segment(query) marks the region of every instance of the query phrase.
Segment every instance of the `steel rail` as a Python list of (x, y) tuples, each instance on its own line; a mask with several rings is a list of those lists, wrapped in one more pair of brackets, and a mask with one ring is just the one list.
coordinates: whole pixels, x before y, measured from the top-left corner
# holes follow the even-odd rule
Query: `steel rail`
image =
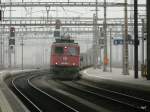
[(148, 112), (148, 111), (141, 108), (137, 107), (132, 104), (127, 103), (123, 101), (118, 100), (114, 98), (112, 98), (103, 94), (98, 93), (87, 90), (85, 88), (81, 87), (77, 86), (79, 87), (76, 87), (71, 84), (64, 83), (62, 82), (57, 82), (63, 84), (64, 85), (75, 89), (83, 92), (88, 93), (92, 95), (94, 95), (98, 97), (99, 97), (112, 101), (120, 104), (131, 108), (137, 111), (143, 111)]
[(22, 77), (20, 76), (16, 78), (11, 81), (11, 82), (13, 86), (25, 99), (33, 106), (40, 112), (42, 112), (42, 110), (37, 107), (36, 104), (34, 104), (31, 100), (27, 98), (27, 96), (22, 93), (17, 87), (15, 84), (15, 82), (18, 78)]
[(133, 96), (122, 93), (110, 90), (103, 88), (97, 87), (86, 83), (85, 85), (85, 83), (75, 82), (74, 83), (79, 85), (88, 87), (92, 88), (103, 91), (114, 94), (119, 95), (125, 97), (126, 97), (137, 100), (140, 102), (145, 102), (145, 104), (149, 104), (150, 106), (150, 101), (142, 98), (140, 98)]
[(34, 76), (32, 77), (31, 78), (27, 80), (29, 85), (38, 91), (42, 93), (52, 99), (63, 105), (74, 112), (79, 112), (79, 111), (71, 107), (58, 99), (45, 92), (37, 87), (32, 83), (31, 83), (30, 79), (31, 80), (36, 77)]
[(142, 98), (140, 98), (133, 96), (122, 93), (110, 90), (103, 88), (98, 87), (88, 84), (78, 82), (74, 82), (75, 84), (82, 85), (93, 88), (99, 90), (101, 90), (112, 93), (119, 95), (125, 96), (126, 97), (133, 98), (139, 100), (144, 101), (148, 103), (150, 103), (150, 101), (148, 100), (146, 100)]

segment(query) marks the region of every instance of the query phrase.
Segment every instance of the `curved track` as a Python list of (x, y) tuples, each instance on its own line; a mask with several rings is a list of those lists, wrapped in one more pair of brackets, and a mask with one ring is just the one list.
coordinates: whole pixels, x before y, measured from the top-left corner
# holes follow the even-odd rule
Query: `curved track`
[[(31, 101), (23, 91), (21, 87), (20, 88), (20, 83), (18, 87), (17, 80), (18, 80), (23, 77), (18, 77), (16, 78), (11, 81), (12, 85), (12, 86), (16, 91), (18, 95), (19, 93), (19, 96), (27, 106), (30, 110), (37, 112), (41, 112), (43, 111), (39, 108), (38, 108), (36, 104)], [(29, 85), (25, 83), (24, 83), (26, 85), (23, 85), (27, 87)], [(24, 82), (24, 81), (23, 80), (23, 82)]]
[(29, 109), (33, 112), (61, 112), (59, 111), (64, 112), (78, 112), (78, 111), (72, 108), (71, 107), (55, 98), (41, 90), (32, 84), (30, 81), (33, 77), (37, 77), (35, 76), (30, 77), (28, 76), (22, 76), (18, 77), (13, 80), (12, 79), (12, 84), (17, 91), (26, 101), (26, 103)]
[(32, 112), (150, 112), (150, 101), (137, 97), (114, 91), (104, 88), (99, 87), (84, 81), (85, 80), (74, 81), (70, 81), (54, 80), (49, 77), (47, 72), (38, 72), (34, 73), (28, 73), (24, 74), (21, 76), (15, 77), (12, 81), (13, 88), (17, 91), (17, 94), (23, 101)]

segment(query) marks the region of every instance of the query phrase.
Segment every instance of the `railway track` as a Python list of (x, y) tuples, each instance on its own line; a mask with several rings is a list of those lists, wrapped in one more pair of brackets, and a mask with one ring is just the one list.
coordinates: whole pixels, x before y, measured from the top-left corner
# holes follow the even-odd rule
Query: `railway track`
[(16, 83), (17, 80), (20, 80), (18, 79), (22, 77), (18, 77), (16, 78), (11, 81), (12, 85), (12, 87), (11, 87), (13, 90), (17, 95), (29, 109), (36, 112), (41, 112), (43, 111), (39, 108), (38, 107), (34, 102), (30, 100), (20, 87), (20, 85), (19, 87)]
[(150, 112), (150, 101), (148, 100), (146, 100), (142, 98), (140, 98), (133, 96), (118, 92), (114, 91), (99, 87), (94, 86), (87, 83), (81, 82), (73, 82), (76, 84), (80, 86), (82, 86), (86, 88), (89, 88), (93, 91), (97, 93), (101, 93), (107, 95), (112, 98), (114, 97), (114, 99), (121, 100), (123, 101), (121, 102), (128, 104), (126, 105), (130, 105), (130, 106), (135, 108), (140, 109), (147, 111), (149, 110)]
[[(50, 78), (49, 82), (50, 80), (50, 83), (45, 80), (47, 79), (42, 78), (41, 81), (42, 79), (42, 83), (39, 82), (36, 80), (37, 81), (33, 81), (34, 85), (35, 85), (43, 91), (48, 94), (50, 94), (54, 97), (61, 100), (62, 101), (66, 102), (66, 104), (68, 104), (72, 107), (76, 109), (80, 112), (113, 112), (109, 110), (108, 109), (102, 108), (103, 107), (97, 105), (92, 102), (88, 101), (85, 97), (85, 99), (75, 94), (73, 94), (69, 91), (65, 91), (64, 87), (63, 89), (64, 86), (60, 85), (55, 80), (51, 80)], [(40, 86), (41, 85), (44, 85), (44, 88)], [(39, 83), (41, 84), (39, 85), (38, 85)], [(75, 90), (70, 90), (73, 91)]]
[(125, 111), (134, 112), (132, 111), (141, 112), (150, 112), (150, 101), (149, 101), (142, 99), (132, 96), (127, 95), (122, 93), (117, 92), (108, 90), (103, 88), (93, 86), (88, 84), (75, 82), (64, 82), (56, 81), (62, 85), (67, 86), (67, 87), (75, 89), (77, 91), (83, 92), (89, 94), (90, 97), (94, 96), (101, 100), (102, 99), (108, 100), (106, 102), (108, 101), (113, 102), (114, 106), (117, 106), (118, 110), (114, 110), (116, 111), (127, 112)]
[(31, 111), (32, 112), (86, 112), (138, 112), (150, 112), (150, 101), (137, 97), (118, 92), (96, 86), (83, 80), (77, 81), (69, 81), (53, 80), (48, 76), (47, 78), (47, 72), (38, 72), (36, 73), (27, 73), (20, 76), (16, 77), (11, 81), (13, 90), (17, 95)]
[(31, 111), (32, 112), (51, 112), (49, 111), (56, 112), (79, 112), (68, 105), (62, 102), (58, 99), (57, 99), (54, 97), (46, 93), (35, 86), (29, 81), (32, 80), (33, 77), (37, 77), (35, 76), (30, 77), (28, 76), (19, 76), (12, 80), (13, 89), (14, 88), (17, 92), (17, 96), (19, 93), (19, 96)]

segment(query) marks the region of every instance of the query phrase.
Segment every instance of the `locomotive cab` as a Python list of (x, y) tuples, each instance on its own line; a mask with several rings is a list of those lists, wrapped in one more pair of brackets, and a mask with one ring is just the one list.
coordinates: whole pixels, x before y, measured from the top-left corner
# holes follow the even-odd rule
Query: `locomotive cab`
[(61, 74), (65, 74), (67, 75), (68, 73), (68, 76), (65, 77), (68, 77), (74, 74), (77, 74), (79, 70), (80, 62), (80, 48), (78, 44), (73, 42), (75, 41), (74, 40), (66, 39), (56, 39), (56, 42), (53, 43), (51, 47), (51, 57), (50, 62), (51, 60), (50, 64), (51, 70), (54, 72), (52, 73), (63, 75)]

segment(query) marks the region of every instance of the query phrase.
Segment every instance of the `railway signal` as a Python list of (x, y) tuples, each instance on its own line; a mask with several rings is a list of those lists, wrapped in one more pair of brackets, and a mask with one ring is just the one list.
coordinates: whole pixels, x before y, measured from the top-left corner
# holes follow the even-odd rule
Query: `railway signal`
[(10, 29), (10, 37), (15, 37), (15, 29), (16, 28), (12, 27)]
[(9, 45), (15, 45), (15, 39), (9, 39)]
[(9, 45), (11, 46), (15, 45), (15, 37), (14, 39), (15, 35), (15, 28), (14, 27), (10, 27), (10, 34)]
[(60, 31), (54, 31), (54, 37), (60, 37)]
[(57, 19), (55, 25), (55, 29), (60, 29), (61, 23), (61, 21)]

